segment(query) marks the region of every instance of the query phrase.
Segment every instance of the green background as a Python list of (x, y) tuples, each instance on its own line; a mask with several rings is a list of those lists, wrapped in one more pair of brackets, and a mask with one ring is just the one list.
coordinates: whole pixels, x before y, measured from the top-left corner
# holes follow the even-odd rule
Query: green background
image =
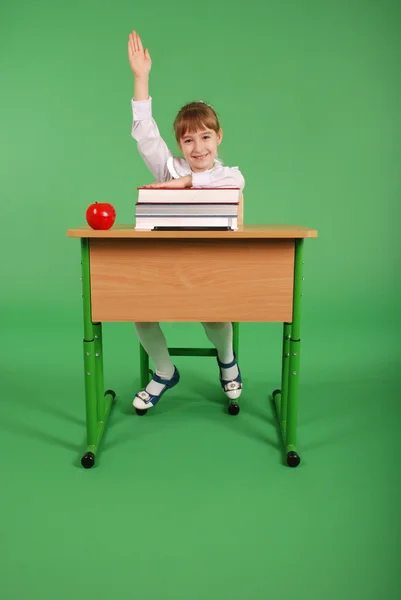
[[(282, 598), (391, 600), (399, 598), (400, 476), (398, 457), (400, 410), (400, 254), (399, 229), (401, 102), (401, 35), (399, 2), (387, 0), (204, 2), (200, 3), (104, 1), (39, 2), (17, 2), (2, 8), (0, 31), (1, 96), (1, 352), (0, 454), (1, 458), (0, 595), (4, 600), (39, 598), (244, 599)], [(119, 396), (95, 468), (87, 472), (79, 465), (85, 442), (82, 342), (83, 335), (79, 240), (66, 238), (66, 229), (85, 224), (85, 210), (92, 201), (112, 201), (119, 223), (132, 223), (138, 186), (153, 181), (131, 137), (133, 78), (127, 59), (128, 34), (136, 28), (153, 59), (150, 83), (154, 114), (164, 139), (176, 151), (172, 123), (182, 104), (201, 98), (216, 107), (225, 135), (219, 154), (227, 165), (239, 166), (245, 177), (245, 223), (292, 223), (318, 229), (319, 238), (306, 241), (298, 443), (302, 461), (297, 469), (286, 468), (268, 394), (280, 384), (281, 325), (242, 323), (240, 343), (244, 389), (239, 417), (228, 416), (214, 358), (175, 358), (183, 379), (153, 412), (139, 420), (130, 405), (139, 385), (138, 343), (132, 324), (104, 324), (105, 382)], [(162, 324), (169, 345), (210, 346), (200, 323)], [(235, 281), (232, 294), (241, 293), (241, 281)]]

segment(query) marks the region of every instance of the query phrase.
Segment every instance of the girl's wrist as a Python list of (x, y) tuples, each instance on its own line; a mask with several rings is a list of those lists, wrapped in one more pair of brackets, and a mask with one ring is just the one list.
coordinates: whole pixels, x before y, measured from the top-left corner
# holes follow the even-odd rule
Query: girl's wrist
[(149, 76), (141, 77), (134, 77), (134, 100), (143, 101), (148, 100), (149, 96)]

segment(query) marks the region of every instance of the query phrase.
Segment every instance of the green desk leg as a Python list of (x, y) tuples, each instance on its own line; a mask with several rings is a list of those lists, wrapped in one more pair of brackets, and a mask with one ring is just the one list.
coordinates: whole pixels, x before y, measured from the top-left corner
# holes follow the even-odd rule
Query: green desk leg
[(95, 458), (111, 408), (116, 396), (114, 391), (110, 390), (104, 391), (102, 323), (93, 323), (91, 319), (91, 297), (90, 274), (89, 245), (89, 239), (81, 237), (83, 317), (84, 321), (84, 339), (83, 343), (84, 357), (84, 365), (86, 414), (87, 449), (81, 460), (82, 467), (91, 468), (95, 463)]
[(285, 449), (288, 467), (297, 467), (300, 463), (300, 458), (296, 450), (296, 435), (298, 404), (299, 371), (300, 361), (300, 323), (302, 288), (302, 274), (304, 239), (295, 239), (295, 258), (293, 300), (293, 316), (292, 323), (283, 323), (282, 368), (281, 390), (273, 391), (273, 399)]

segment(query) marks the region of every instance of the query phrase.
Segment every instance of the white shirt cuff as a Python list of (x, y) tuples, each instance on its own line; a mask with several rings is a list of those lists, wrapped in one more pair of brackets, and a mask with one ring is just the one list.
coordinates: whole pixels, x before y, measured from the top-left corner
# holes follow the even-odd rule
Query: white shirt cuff
[(211, 175), (209, 171), (205, 171), (201, 172), (192, 172), (192, 187), (198, 187), (210, 185), (211, 181)]
[(150, 97), (146, 100), (139, 101), (132, 99), (131, 101), (133, 116), (134, 121), (138, 121), (142, 120), (151, 119), (152, 117), (152, 97), (148, 96)]

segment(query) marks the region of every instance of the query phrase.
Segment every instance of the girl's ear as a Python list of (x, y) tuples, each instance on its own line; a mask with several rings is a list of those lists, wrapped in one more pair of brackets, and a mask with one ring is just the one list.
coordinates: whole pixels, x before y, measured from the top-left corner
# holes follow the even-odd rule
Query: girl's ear
[(222, 141), (223, 137), (223, 133), (222, 129), (220, 129), (218, 134), (217, 135), (217, 145), (221, 145), (220, 144)]

